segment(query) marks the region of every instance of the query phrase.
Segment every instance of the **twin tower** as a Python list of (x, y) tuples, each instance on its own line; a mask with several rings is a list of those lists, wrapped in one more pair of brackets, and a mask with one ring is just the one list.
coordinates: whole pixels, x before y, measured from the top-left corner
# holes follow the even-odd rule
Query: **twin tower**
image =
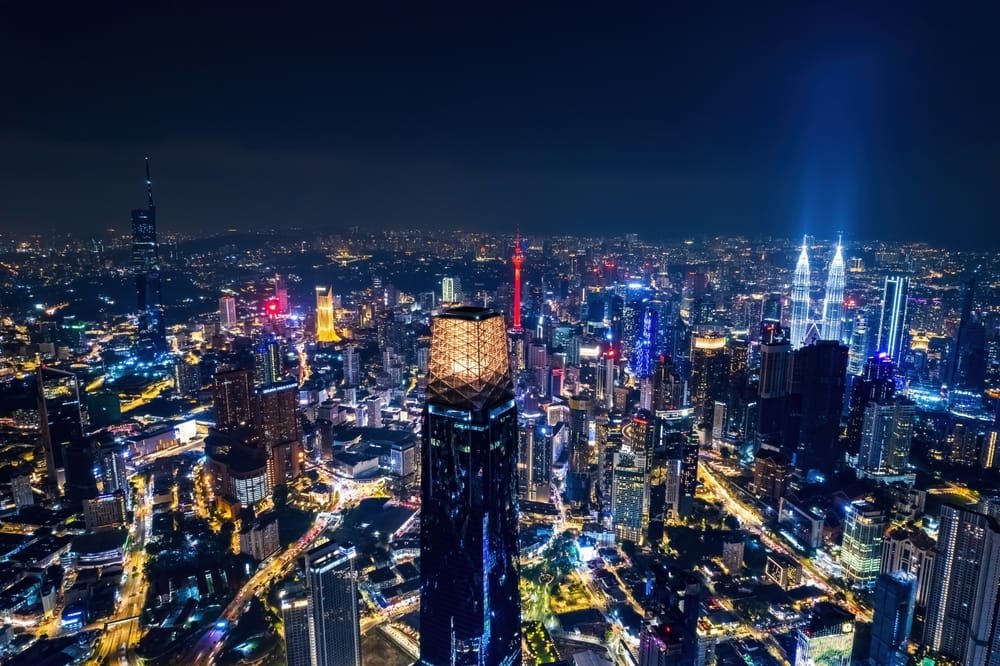
[(804, 238), (794, 273), (791, 295), (791, 317), (790, 328), (791, 344), (793, 349), (801, 347), (812, 341), (819, 339), (840, 341), (843, 321), (843, 302), (845, 282), (845, 265), (842, 253), (842, 244), (838, 241), (834, 257), (829, 266), (821, 318), (819, 321), (810, 318), (810, 296), (811, 274), (806, 242)]

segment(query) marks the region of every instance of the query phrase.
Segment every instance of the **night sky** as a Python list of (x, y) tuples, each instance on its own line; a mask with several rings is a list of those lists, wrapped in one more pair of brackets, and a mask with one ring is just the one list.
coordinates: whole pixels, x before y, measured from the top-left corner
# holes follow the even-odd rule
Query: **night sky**
[(742, 2), (696, 3), (698, 11), (655, 3), (362, 3), (281, 13), (232, 4), (222, 7), (127, 8), (99, 14), (84, 3), (6, 11), (0, 23), (0, 230), (47, 229), (87, 233), (108, 227), (126, 229), (129, 209), (143, 204), (142, 157), (151, 156), (161, 230), (180, 231), (294, 227), (448, 228), (590, 233), (636, 232), (653, 240), (726, 233), (830, 236), (842, 230), (852, 237), (923, 240), (959, 247), (996, 247), (1000, 238), (1000, 48), (997, 4), (947, 3), (878, 3), (906, 9)]

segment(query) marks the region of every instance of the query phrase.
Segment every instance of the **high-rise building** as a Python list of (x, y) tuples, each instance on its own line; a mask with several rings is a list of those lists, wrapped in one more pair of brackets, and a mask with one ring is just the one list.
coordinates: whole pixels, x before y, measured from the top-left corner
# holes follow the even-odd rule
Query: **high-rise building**
[(578, 395), (568, 398), (568, 404), (570, 412), (569, 429), (569, 467), (567, 471), (566, 486), (566, 497), (568, 501), (579, 504), (587, 504), (590, 497), (591, 481), (589, 441), (590, 400), (584, 395)]
[(298, 385), (293, 380), (260, 387), (256, 392), (253, 431), (258, 443), (266, 453), (269, 477), (272, 487), (285, 483), (298, 477), (300, 470), (300, 460), (302, 433), (298, 412)]
[(125, 462), (125, 446), (121, 441), (108, 437), (95, 443), (95, 457), (101, 485), (101, 492), (107, 494), (121, 491), (126, 494), (129, 492), (128, 477)]
[(517, 521), (517, 418), (503, 316), (484, 308), (460, 307), (445, 311), (433, 320), (430, 364), (423, 423), (422, 466), (420, 662), (429, 666), (521, 664), (520, 608)]
[(43, 366), (39, 366), (37, 374), (37, 403), (40, 421), (41, 441), (46, 459), (48, 493), (53, 496), (61, 486), (65, 473), (65, 450), (71, 441), (83, 435), (83, 420), (79, 382), (77, 376), (73, 373)]
[(916, 406), (914, 402), (904, 398), (897, 398), (888, 402), (870, 401), (865, 409), (857, 466), (858, 470), (867, 474), (897, 474), (906, 470), (908, 464), (916, 411)]
[(715, 403), (725, 399), (728, 386), (728, 371), (729, 363), (726, 350), (726, 336), (707, 333), (700, 335), (693, 335), (691, 339), (691, 404), (702, 418), (702, 422), (710, 424)]
[(905, 571), (879, 574), (875, 584), (873, 605), (874, 611), (869, 657), (872, 663), (882, 666), (906, 666), (909, 662), (906, 650), (913, 621), (915, 604), (916, 577)]
[(644, 511), (644, 502), (646, 475), (644, 467), (639, 456), (630, 451), (621, 451), (615, 457), (611, 497), (612, 521), (617, 538), (632, 541), (638, 544), (643, 543)]
[(895, 392), (893, 363), (886, 353), (868, 358), (864, 365), (863, 371), (851, 384), (845, 441), (848, 453), (854, 454), (858, 452), (861, 440), (866, 408), (869, 402), (891, 403)]
[(456, 304), (462, 302), (463, 297), (460, 278), (456, 277), (444, 277), (442, 280), (442, 302), (446, 304)]
[(790, 343), (793, 349), (797, 349), (805, 344), (809, 326), (810, 286), (811, 282), (809, 261), (806, 243), (804, 239), (795, 268), (791, 293)]
[(166, 343), (165, 327), (160, 278), (156, 218), (156, 209), (153, 201), (152, 188), (148, 157), (145, 161), (146, 176), (147, 208), (131, 210), (132, 242), (132, 265), (136, 282), (137, 300), (137, 308), (139, 315), (139, 332), (142, 337), (148, 339), (154, 348), (163, 349)]
[(311, 613), (310, 638), (314, 666), (361, 666), (360, 625), (357, 572), (354, 567), (355, 549), (330, 542), (309, 551), (305, 556), (305, 570), (309, 593), (309, 605)]
[(254, 381), (259, 386), (272, 384), (280, 380), (283, 374), (283, 367), (281, 347), (281, 342), (275, 335), (265, 335), (255, 343), (253, 351), (254, 367)]
[(783, 335), (767, 335), (766, 330), (762, 335), (760, 347), (760, 368), (759, 372), (756, 444), (758, 448), (763, 447), (776, 451), (782, 449), (782, 434), (789, 383), (791, 356), (791, 345)]
[(936, 542), (922, 530), (898, 527), (891, 530), (885, 537), (881, 569), (882, 574), (904, 571), (915, 577), (915, 622), (913, 635), (918, 637), (922, 635), (926, 611), (930, 597), (935, 567), (936, 553)]
[(89, 437), (79, 437), (72, 440), (64, 449), (65, 475), (64, 495), (68, 505), (77, 511), (82, 510), (83, 502), (88, 499), (96, 498), (99, 492), (95, 472), (95, 458), (94, 443)]
[(253, 371), (249, 369), (237, 369), (216, 373), (214, 383), (213, 402), (216, 427), (223, 431), (242, 426), (248, 426), (254, 418), (254, 396)]
[(336, 331), (334, 311), (333, 292), (332, 286), (318, 286), (315, 288), (316, 296), (316, 342), (333, 343), (339, 342), (341, 338)]
[(654, 412), (677, 410), (686, 406), (685, 395), (685, 383), (668, 358), (662, 355), (658, 359), (654, 369), (650, 410)]
[(796, 630), (796, 644), (794, 666), (850, 666), (853, 662), (853, 653), (855, 618), (851, 613), (840, 607), (828, 602), (819, 602), (808, 613), (808, 621)]
[(902, 359), (904, 336), (906, 329), (907, 305), (909, 282), (909, 277), (903, 274), (893, 274), (885, 276), (877, 340), (876, 351), (886, 353), (897, 367)]
[(274, 298), (278, 305), (278, 313), (284, 315), (290, 314), (289, 306), (287, 282), (284, 277), (276, 274), (274, 282)]
[(853, 587), (872, 588), (880, 571), (884, 537), (887, 522), (885, 511), (868, 501), (857, 501), (847, 506), (841, 550), (841, 561), (845, 577)]
[(16, 507), (19, 512), (26, 507), (33, 506), (35, 503), (34, 493), (32, 489), (30, 475), (23, 473), (17, 473), (11, 480), (12, 493)]
[(821, 336), (822, 340), (834, 340), (840, 342), (843, 320), (843, 301), (845, 282), (845, 266), (840, 242), (837, 243), (835, 255), (829, 266), (823, 310)]
[(817, 470), (828, 476), (842, 458), (842, 451), (839, 445), (840, 419), (844, 401), (847, 357), (848, 349), (837, 341), (820, 340), (795, 352), (794, 364), (793, 391), (798, 394), (800, 419), (795, 457), (795, 467), (801, 471)]
[(83, 509), (85, 525), (88, 530), (95, 530), (124, 525), (126, 521), (125, 495), (123, 491), (111, 493), (106, 493), (93, 498), (83, 500)]
[(344, 386), (358, 386), (361, 382), (361, 356), (358, 352), (358, 348), (354, 345), (344, 345)]
[(935, 571), (922, 642), (930, 649), (944, 657), (969, 666), (992, 666), (1000, 661), (1000, 636), (997, 631), (997, 594), (1000, 581), (1000, 525), (990, 516), (946, 503), (941, 510)]
[(983, 336), (973, 319), (973, 309), (978, 277), (974, 274), (962, 284), (962, 300), (959, 324), (951, 354), (948, 359), (948, 365), (944, 381), (951, 387), (968, 386), (973, 389), (966, 377), (971, 369), (976, 374), (971, 366), (977, 364), (985, 365), (985, 359), (977, 357), (971, 350), (978, 345), (970, 344), (976, 341), (980, 341)]
[(228, 329), (234, 327), (237, 322), (235, 298), (230, 295), (223, 295), (219, 300), (219, 310), (220, 326), (224, 329)]
[(286, 653), (286, 662), (288, 666), (313, 666), (314, 660), (310, 635), (312, 620), (308, 595), (301, 591), (297, 591), (286, 595), (281, 599), (282, 622), (284, 634)]

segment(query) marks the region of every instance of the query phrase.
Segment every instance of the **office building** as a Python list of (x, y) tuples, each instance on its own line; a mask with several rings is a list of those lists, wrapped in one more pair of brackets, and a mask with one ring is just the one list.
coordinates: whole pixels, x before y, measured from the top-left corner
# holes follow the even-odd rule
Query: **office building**
[(316, 294), (316, 341), (323, 343), (336, 343), (341, 339), (336, 330), (332, 286), (317, 286), (315, 290)]
[(897, 398), (887, 403), (876, 401), (869, 402), (865, 409), (857, 466), (858, 471), (871, 476), (902, 473), (907, 470), (916, 414), (916, 404), (904, 398)]
[(214, 382), (213, 401), (216, 428), (222, 431), (230, 430), (234, 428), (248, 426), (254, 418), (254, 372), (249, 369), (237, 369), (216, 373)]
[(119, 491), (128, 494), (130, 490), (128, 483), (128, 475), (125, 457), (126, 450), (123, 442), (107, 436), (99, 438), (95, 443), (95, 459), (101, 487), (101, 492), (107, 494)]
[(727, 355), (725, 336), (709, 333), (692, 336), (690, 357), (691, 369), (691, 403), (697, 415), (701, 416), (701, 423), (711, 423), (715, 402), (725, 400), (728, 386), (728, 375), (729, 361)]
[(809, 326), (810, 294), (811, 281), (809, 260), (805, 239), (803, 241), (794, 272), (791, 295), (790, 343), (793, 350), (801, 347), (805, 344)]
[(351, 344), (347, 344), (344, 348), (343, 353), (343, 369), (344, 385), (347, 387), (357, 387), (360, 382), (360, 356), (355, 345)]
[(731, 574), (737, 574), (741, 571), (743, 562), (745, 547), (745, 539), (742, 532), (730, 532), (724, 536), (722, 546), (722, 562), (727, 571)]
[(330, 542), (309, 551), (305, 556), (305, 572), (309, 594), (309, 602), (311, 619), (310, 640), (313, 657), (313, 666), (361, 666), (360, 625), (357, 572), (354, 567), (355, 548)]
[(33, 506), (35, 503), (34, 493), (31, 484), (30, 475), (23, 473), (16, 473), (11, 480), (12, 494), (18, 512), (27, 507)]
[(157, 235), (156, 208), (154, 204), (148, 157), (145, 161), (147, 202), (146, 208), (132, 210), (131, 215), (132, 243), (132, 265), (136, 288), (140, 338), (148, 342), (155, 350), (163, 350), (166, 345), (165, 325), (159, 268), (159, 257)]
[(758, 406), (755, 442), (758, 449), (762, 447), (775, 451), (781, 450), (783, 446), (783, 425), (785, 420), (791, 361), (791, 345), (776, 325), (774, 331), (763, 330), (760, 348), (760, 364), (757, 402)]
[(284, 634), (286, 656), (285, 660), (288, 666), (313, 666), (314, 662), (311, 640), (312, 626), (309, 597), (304, 591), (296, 590), (285, 594), (281, 600), (282, 623)]
[(118, 491), (111, 493), (103, 494), (94, 498), (83, 500), (83, 509), (85, 525), (89, 531), (125, 525), (126, 521), (126, 505), (124, 492)]
[(883, 544), (887, 521), (886, 512), (869, 501), (857, 501), (847, 506), (841, 550), (841, 562), (845, 578), (853, 587), (870, 589), (874, 584), (881, 568)]
[[(517, 522), (517, 418), (503, 316), (491, 310), (469, 306), (447, 310), (432, 320), (431, 353), (423, 423), (422, 467), (420, 659), (427, 666), (521, 664), (520, 606)], [(455, 492), (456, 488), (474, 488), (476, 492)]]
[(253, 351), (254, 367), (254, 381), (257, 386), (271, 385), (280, 380), (283, 376), (282, 342), (273, 335), (266, 335), (255, 343)]
[(834, 257), (829, 266), (823, 309), (821, 325), (821, 339), (840, 342), (843, 322), (843, 304), (845, 281), (845, 266), (841, 245), (838, 241)]
[(845, 609), (827, 602), (819, 602), (809, 611), (807, 623), (796, 630), (797, 643), (794, 662), (794, 666), (850, 666), (853, 662), (853, 652), (855, 620), (853, 615)]
[(235, 298), (230, 295), (223, 295), (219, 300), (219, 314), (220, 326), (224, 329), (229, 329), (235, 326), (237, 322)]
[(861, 440), (866, 408), (869, 402), (891, 403), (895, 394), (894, 367), (890, 357), (884, 353), (868, 358), (860, 375), (853, 380), (850, 392), (846, 432), (846, 451), (853, 455), (858, 453)]
[(589, 448), (589, 425), (591, 404), (589, 399), (584, 395), (577, 395), (569, 398), (567, 402), (570, 410), (569, 431), (569, 464), (566, 480), (566, 499), (572, 503), (584, 505), (589, 503), (591, 488), (590, 453)]
[(918, 615), (923, 616), (922, 609), (926, 608), (929, 601), (935, 568), (936, 553), (936, 542), (922, 530), (898, 527), (891, 530), (885, 537), (882, 562), (880, 570), (882, 574), (904, 571), (913, 575), (916, 581), (915, 599)]
[(903, 274), (892, 274), (885, 277), (883, 291), (876, 346), (877, 352), (886, 354), (898, 368), (902, 358), (906, 330), (907, 304), (909, 285), (909, 277)]
[[(802, 472), (817, 470), (827, 477), (843, 459), (843, 452), (839, 444), (840, 420), (844, 399), (848, 348), (836, 341), (821, 340), (795, 351), (792, 392), (798, 396), (796, 407), (790, 409), (793, 419), (797, 410), (799, 416), (798, 439), (795, 456), (795, 467)], [(788, 421), (794, 430), (794, 420)]]
[(1000, 527), (993, 517), (946, 503), (941, 509), (936, 564), (922, 642), (937, 654), (968, 666), (985, 666), (995, 664), (1000, 657), (1000, 637), (996, 633), (997, 593), (1000, 582)]
[(36, 378), (37, 393), (36, 400), (39, 416), (42, 444), (46, 460), (47, 492), (51, 497), (57, 494), (65, 476), (65, 450), (71, 441), (83, 435), (83, 420), (79, 382), (75, 374), (39, 365)]
[(913, 621), (915, 604), (916, 576), (901, 570), (893, 573), (884, 573), (879, 575), (875, 584), (873, 604), (874, 613), (869, 656), (871, 662), (880, 666), (907, 666), (908, 660), (907, 647)]

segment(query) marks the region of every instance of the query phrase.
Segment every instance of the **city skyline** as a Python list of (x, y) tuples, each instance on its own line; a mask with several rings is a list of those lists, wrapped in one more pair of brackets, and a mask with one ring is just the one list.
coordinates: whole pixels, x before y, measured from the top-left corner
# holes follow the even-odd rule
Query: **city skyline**
[(0, 661), (11, 666), (216, 666), (901, 666), (1000, 665), (1000, 204), (994, 198), (1000, 104), (993, 78), (992, 8), (777, 5), (766, 7), (392, 5), (387, 6), (123, 8), (111, 15), (100, 8), (11, 8), (0, 31), (12, 99), (0, 117), (0, 310)]

